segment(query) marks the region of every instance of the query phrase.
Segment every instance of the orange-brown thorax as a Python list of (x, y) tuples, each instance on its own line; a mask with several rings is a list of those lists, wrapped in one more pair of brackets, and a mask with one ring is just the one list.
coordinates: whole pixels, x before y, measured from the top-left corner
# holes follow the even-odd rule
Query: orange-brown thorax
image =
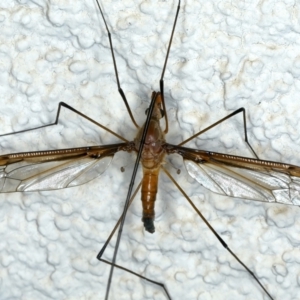
[[(155, 213), (154, 208), (156, 197), (159, 171), (164, 158), (165, 152), (162, 146), (165, 143), (164, 134), (160, 126), (160, 120), (163, 116), (161, 93), (153, 92), (152, 97), (156, 97), (154, 107), (145, 141), (144, 147), (142, 152), (141, 161), (143, 168), (142, 195), (143, 213), (143, 218), (142, 218), (146, 230), (152, 233), (155, 231), (153, 223)], [(138, 151), (140, 146), (143, 131), (145, 124), (140, 129), (134, 141), (136, 150)]]

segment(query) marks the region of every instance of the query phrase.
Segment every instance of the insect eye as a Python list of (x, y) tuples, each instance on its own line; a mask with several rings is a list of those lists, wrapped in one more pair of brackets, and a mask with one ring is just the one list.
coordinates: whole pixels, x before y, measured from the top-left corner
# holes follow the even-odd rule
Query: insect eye
[(149, 111), (149, 109), (148, 107), (145, 111), (146, 116), (147, 115)]

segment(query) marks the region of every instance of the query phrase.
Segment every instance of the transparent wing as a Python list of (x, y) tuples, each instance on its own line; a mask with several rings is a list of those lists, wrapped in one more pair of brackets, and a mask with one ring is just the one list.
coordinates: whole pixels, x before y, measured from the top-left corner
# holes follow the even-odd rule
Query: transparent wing
[(169, 145), (168, 146), (169, 152), (172, 146), (172, 151), (182, 155), (189, 175), (206, 188), (216, 193), (229, 196), (266, 202), (274, 202), (293, 205), (300, 205), (300, 167), (288, 164), (261, 160), (210, 152)]
[(109, 165), (114, 154), (121, 150), (127, 151), (127, 143), (90, 147), (44, 151), (19, 153), (0, 156), (0, 193), (13, 192), (36, 191), (60, 189), (80, 185), (89, 181), (97, 177), (103, 173)]

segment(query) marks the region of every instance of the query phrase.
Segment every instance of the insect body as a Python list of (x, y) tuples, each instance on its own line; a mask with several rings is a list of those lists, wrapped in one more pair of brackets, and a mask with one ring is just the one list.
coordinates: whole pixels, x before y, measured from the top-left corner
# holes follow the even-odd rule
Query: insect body
[[(83, 186), (79, 188), (69, 189), (57, 192), (53, 191), (35, 195), (31, 193), (23, 195), (12, 194), (5, 197), (3, 202), (2, 219), (5, 225), (5, 246), (2, 251), (2, 264), (6, 267), (7, 273), (3, 278), (4, 282), (3, 286), (5, 291), (10, 296), (7, 282), (18, 282), (19, 289), (13, 288), (16, 293), (29, 295), (30, 298), (41, 298), (51, 297), (55, 299), (68, 295), (77, 296), (79, 292), (86, 297), (90, 295), (97, 297), (99, 293), (99, 282), (103, 278), (102, 288), (105, 289), (106, 281), (106, 274), (101, 274), (103, 267), (100, 271), (93, 256), (107, 235), (104, 226), (110, 226), (108, 232), (115, 223), (122, 209), (115, 213), (116, 208), (123, 199), (123, 194), (127, 187), (116, 182), (119, 177), (119, 168), (114, 165), (109, 168), (100, 181), (89, 183), (87, 189)], [(166, 199), (168, 204), (157, 203), (157, 217), (159, 224), (156, 235), (151, 235), (151, 239), (141, 237), (137, 243), (130, 230), (125, 233), (129, 236), (128, 240), (124, 240), (124, 248), (117, 262), (135, 270), (138, 269), (140, 273), (147, 272), (148, 275), (160, 278), (164, 283), (166, 277), (168, 288), (178, 291), (178, 298), (185, 296), (193, 299), (201, 294), (210, 293), (214, 299), (219, 295), (232, 299), (240, 299), (240, 292), (244, 293), (245, 299), (249, 293), (251, 298), (259, 299), (262, 295), (248, 280), (248, 276), (242, 272), (234, 270), (232, 275), (227, 274), (234, 263), (222, 253), (218, 246), (214, 246), (215, 240), (210, 240), (210, 233), (207, 233), (188, 206), (178, 193), (171, 201), (168, 195), (172, 190), (170, 184), (166, 183), (166, 187), (161, 187), (163, 196), (158, 195), (157, 199)], [(41, 94), (42, 98), (32, 96), (26, 101), (16, 95), (24, 95), (24, 89), (30, 96), (35, 82), (31, 83), (22, 71), (22, 59), (28, 51), (31, 55), (37, 49), (44, 49), (30, 43), (33, 52), (24, 50), (22, 46), (26, 45), (26, 40), (20, 39), (15, 41), (18, 46), (16, 51), (15, 60), (21, 68), (12, 69), (18, 93), (12, 93), (15, 101), (19, 101), (15, 110), (22, 118), (31, 118), (25, 121), (30, 128), (32, 120), (38, 119), (48, 107), (51, 112), (47, 117), (51, 121), (58, 102), (63, 100), (69, 103), (70, 98), (83, 100), (71, 104), (77, 108), (84, 103), (86, 108), (90, 102), (92, 112), (87, 114), (98, 120), (94, 114), (97, 107), (97, 115), (99, 111), (99, 97), (97, 93), (88, 100), (86, 98), (93, 86), (93, 80), (84, 78), (88, 72), (93, 70), (89, 67), (88, 71), (82, 71), (82, 56), (87, 57), (87, 65), (89, 66), (89, 57), (93, 57), (94, 53), (98, 53), (100, 47), (91, 55), (90, 48), (81, 50), (75, 42), (76, 38), (72, 39), (66, 32), (73, 33), (84, 47), (88, 46), (88, 38), (84, 40), (85, 25), (79, 26), (72, 23), (77, 19), (73, 16), (79, 11), (78, 18), (86, 22), (87, 17), (82, 19), (82, 15), (87, 16), (94, 14), (94, 7), (90, 8), (91, 4), (84, 2), (87, 6), (86, 10), (82, 8), (82, 1), (72, 4), (72, 10), (69, 3), (58, 8), (49, 4), (49, 11), (46, 6), (42, 9), (33, 4), (13, 8), (11, 14), (19, 25), (20, 36), (30, 37), (25, 32), (26, 27), (36, 29), (34, 36), (39, 36), (43, 46), (51, 45), (40, 55), (42, 64), (46, 61), (52, 67), (66, 65), (60, 69), (50, 69), (55, 71), (51, 74), (63, 74), (68, 76), (58, 76), (56, 83), (63, 78), (68, 78), (61, 84), (49, 84), (49, 77), (39, 75), (48, 72), (41, 69), (37, 76), (44, 79), (40, 81), (46, 82)], [(291, 223), (298, 219), (297, 210), (288, 207), (275, 205), (275, 208), (259, 203), (249, 203), (245, 204), (240, 200), (222, 199), (213, 194), (204, 195), (205, 191), (200, 191), (201, 198), (195, 201), (206, 211), (214, 205), (216, 211), (210, 210), (211, 218), (218, 225), (221, 221), (226, 224), (220, 230), (225, 236), (229, 236), (231, 247), (246, 253), (247, 263), (254, 264), (259, 274), (273, 282), (270, 289), (279, 295), (275, 298), (281, 299), (283, 293), (287, 298), (287, 291), (284, 287), (289, 286), (288, 291), (293, 294), (296, 289), (296, 274), (286, 268), (290, 265), (297, 265), (296, 258), (298, 239), (293, 233), (297, 223)], [(187, 124), (186, 128), (190, 128), (192, 119), (196, 121), (194, 131), (198, 131), (200, 124), (204, 123), (201, 117), (201, 113), (208, 119), (205, 123), (210, 124), (224, 116), (224, 111), (232, 109), (233, 101), (232, 89), (237, 90), (239, 95), (236, 100), (240, 102), (233, 107), (247, 106), (247, 102), (239, 97), (247, 97), (248, 80), (241, 75), (256, 79), (256, 75), (250, 76), (259, 70), (261, 60), (267, 71), (272, 69), (272, 63), (267, 59), (268, 55), (262, 55), (258, 61), (248, 60), (246, 53), (253, 55), (254, 50), (248, 47), (257, 45), (257, 43), (249, 44), (242, 49), (246, 58), (241, 59), (245, 66), (243, 74), (237, 63), (235, 70), (232, 61), (227, 63), (225, 58), (234, 50), (235, 44), (227, 42), (229, 46), (220, 48), (209, 46), (209, 39), (196, 38), (195, 42), (198, 46), (200, 41), (205, 53), (197, 54), (188, 57), (185, 67), (202, 65), (188, 76), (195, 76), (195, 73), (205, 73), (205, 68), (216, 70), (215, 75), (219, 72), (223, 73), (226, 89), (222, 89), (222, 81), (218, 80), (219, 76), (211, 75), (210, 79), (204, 82), (200, 78), (190, 92), (197, 91), (191, 98), (187, 89), (181, 87), (183, 80), (178, 81), (170, 74), (168, 79), (172, 91), (173, 99), (196, 99), (200, 102), (195, 102), (194, 107), (188, 109), (186, 103), (193, 101), (183, 100), (175, 105), (173, 101), (169, 101), (174, 112), (174, 107), (178, 108), (177, 118)], [(39, 137), (39, 145), (45, 144), (45, 149), (49, 149), (46, 144), (51, 142), (51, 148), (63, 148), (71, 145), (56, 145), (52, 147), (53, 140), (57, 138), (59, 143), (73, 142), (72, 146), (82, 146), (81, 142), (75, 140), (80, 134), (81, 124), (74, 128), (76, 133), (69, 137), (61, 127), (47, 131)], [(133, 278), (122, 273), (116, 273), (114, 277), (121, 280), (120, 284), (115, 284), (112, 289), (112, 295), (124, 294), (124, 285), (129, 294), (139, 293), (139, 296), (146, 288), (146, 293), (153, 292), (153, 287), (138, 281), (132, 284)], [(209, 137), (204, 144), (200, 144), (201, 148), (206, 148), (211, 151), (226, 152), (226, 150), (235, 154), (236, 149), (244, 149), (245, 145), (241, 142), (238, 146), (231, 146), (231, 141), (238, 142), (242, 135), (237, 134), (237, 138), (232, 138), (233, 131), (237, 130), (238, 126), (234, 126), (234, 130), (226, 128), (224, 123), (220, 129), (224, 135), (224, 145), (215, 145), (213, 141), (211, 146), (205, 145), (210, 142)], [(207, 16), (207, 5), (212, 4), (214, 11), (210, 16), (220, 15), (218, 9), (224, 9), (224, 2), (220, 1), (219, 6), (206, 2), (198, 14), (195, 8), (188, 19), (188, 7), (197, 7), (197, 3), (187, 4), (184, 9), (185, 20), (193, 19), (198, 22), (202, 20), (201, 16)], [(271, 106), (268, 101), (264, 102), (263, 97), (258, 93), (251, 96), (248, 109), (252, 118), (258, 118), (256, 124), (260, 125), (260, 109), (268, 107), (271, 111)], [(277, 161), (289, 161), (291, 151), (283, 151), (282, 157), (273, 157), (274, 153), (268, 143), (272, 139), (273, 130), (269, 129), (272, 138), (262, 142), (260, 149), (267, 149), (267, 153), (257, 152), (260, 157), (266, 158)], [(176, 50), (176, 45), (183, 45), (175, 40), (175, 46), (170, 58), (175, 60), (170, 65), (170, 70), (178, 69), (180, 64), (185, 61), (184, 57), (180, 62), (177, 58), (183, 53), (188, 53), (194, 40), (188, 42), (187, 48)], [(133, 212), (129, 216), (128, 223), (133, 232), (142, 232), (139, 220), (142, 216), (136, 213), (140, 208), (137, 200), (138, 209), (133, 208)], [(134, 78), (139, 77), (143, 84), (143, 71), (148, 71), (142, 68), (137, 72), (138, 76), (133, 72), (129, 61), (129, 68), (119, 66), (121, 75), (129, 73), (128, 78)], [(169, 139), (179, 143), (178, 135), (184, 135), (188, 137), (191, 133), (179, 133), (175, 113), (172, 120), (174, 132), (170, 132)], [(33, 133), (30, 137), (24, 137), (25, 141), (21, 142), (22, 150), (18, 146), (14, 147), (15, 152), (36, 149), (35, 145), (30, 146), (25, 144), (37, 136)], [(161, 10), (166, 15), (168, 10), (171, 19), (155, 26), (166, 27), (168, 31), (173, 15), (169, 3), (164, 3)], [(283, 115), (285, 107), (289, 108), (295, 105), (295, 101), (287, 102), (283, 106), (280, 101), (273, 100), (271, 105)], [(43, 22), (38, 22), (40, 26), (29, 26), (27, 15), (28, 16), (42, 15), (49, 16), (42, 18)], [(115, 91), (115, 82), (109, 85), (113, 74), (106, 77), (101, 75), (101, 79), (109, 86), (106, 90)], [(147, 79), (151, 77), (147, 84), (147, 89), (144, 93), (149, 93), (149, 85), (157, 85), (157, 77), (147, 72)], [(216, 51), (223, 51), (224, 56), (218, 55), (214, 63), (208, 59), (215, 56), (205, 52), (212, 48)], [(4, 116), (10, 113), (9, 120), (12, 116), (12, 111), (8, 110), (11, 101), (8, 92), (4, 108)], [(110, 112), (109, 108), (100, 118), (106, 118), (107, 123), (112, 123), (113, 129), (117, 126), (111, 117), (106, 117)], [(82, 138), (88, 140), (84, 145), (88, 144), (95, 136), (95, 130), (92, 126), (87, 137)], [(141, 84), (137, 83), (134, 92), (134, 100), (139, 100)], [(121, 44), (128, 42), (123, 40), (120, 44), (116, 41), (115, 46), (123, 53), (125, 49), (131, 49)], [(238, 30), (239, 26), (230, 25), (228, 36), (235, 40), (232, 31)], [(286, 82), (279, 84), (279, 93), (277, 90), (275, 95), (282, 95)], [(200, 188), (193, 183), (186, 182), (187, 188), (192, 186), (196, 189), (189, 189), (196, 193)], [(11, 152), (6, 140), (0, 140), (7, 150), (1, 150), (2, 153)], [(284, 77), (284, 72), (279, 75), (274, 71), (274, 82), (280, 82), (280, 76)], [(106, 191), (105, 186), (113, 185), (111, 195), (105, 195)], [(114, 109), (113, 115), (120, 115), (119, 102)], [(118, 9), (115, 14), (119, 20), (125, 19)], [(4, 121), (3, 133), (11, 131), (7, 128), (8, 121)], [(292, 148), (292, 140), (283, 140), (282, 144), (288, 145)], [(153, 35), (152, 31), (142, 34), (145, 39)], [(144, 111), (148, 104), (144, 103), (142, 109), (137, 106), (136, 111)], [(232, 75), (226, 82), (227, 66)], [(189, 23), (182, 27), (191, 28), (191, 32), (196, 29)], [(25, 69), (30, 70), (33, 77), (34, 69), (30, 69), (31, 64), (27, 64)], [(114, 23), (113, 27), (118, 29), (125, 24)], [(187, 108), (187, 115), (181, 115), (181, 108)], [(113, 9), (111, 3), (103, 3), (106, 8)], [(203, 37), (203, 27), (195, 32)], [(150, 28), (149, 19), (146, 15), (145, 25)], [(210, 28), (210, 34), (215, 36), (217, 30)], [(114, 219), (108, 219), (107, 214), (112, 211)], [(127, 26), (131, 34), (128, 38), (129, 42), (134, 30)], [(44, 42), (46, 38), (47, 28), (50, 32), (48, 41)], [(131, 19), (135, 15), (131, 9), (128, 14)], [(102, 100), (109, 96), (103, 92), (100, 99)], [(145, 114), (141, 114), (142, 116), (138, 123), (142, 124)], [(15, 86), (8, 80), (6, 87)], [(293, 159), (297, 159), (297, 153), (294, 149)], [(35, 61), (39, 61), (39, 56), (32, 55), (31, 59), (37, 57)], [(69, 32), (67, 26), (60, 23), (67, 24), (73, 29)], [(32, 285), (28, 285), (28, 278), (32, 278)], [(120, 133), (124, 131), (124, 126), (119, 126)], [(257, 99), (262, 99), (261, 105), (257, 105)], [(74, 50), (70, 50), (73, 41), (75, 46)], [(105, 132), (100, 138), (108, 138)], [(165, 43), (163, 43), (161, 51), (165, 50)], [(106, 63), (110, 67), (110, 56)], [(205, 90), (198, 96), (200, 88)], [(287, 220), (287, 225), (283, 225), (283, 219)], [(117, 91), (111, 98), (118, 97)], [(291, 161), (291, 163), (300, 165), (297, 161)], [(205, 238), (199, 237), (200, 233), (205, 235)], [(217, 35), (216, 41), (223, 38)], [(113, 178), (112, 170), (117, 171)], [(183, 97), (179, 97), (181, 92), (185, 93)], [(137, 24), (129, 19), (128, 23)], [(75, 31), (83, 27), (82, 32)], [(159, 47), (159, 43), (154, 43), (155, 47)], [(130, 163), (126, 171), (130, 172)], [(166, 181), (162, 174), (161, 178), (165, 183)], [(234, 230), (243, 226), (243, 230)], [(101, 68), (96, 63), (96, 70)], [(271, 238), (276, 234), (277, 240)], [(37, 250), (36, 254), (32, 256), (32, 252)], [(200, 24), (211, 24), (204, 21)], [(179, 26), (179, 37), (182, 30)], [(281, 55), (276, 52), (275, 58)], [(296, 106), (293, 112), (299, 111)], [(277, 120), (276, 124), (284, 125)], [(244, 13), (244, 9), (240, 9), (240, 13)], [(138, 12), (139, 17), (145, 15)], [(127, 119), (127, 115), (119, 119)], [(272, 81), (268, 84), (273, 88)], [(65, 200), (61, 203), (60, 196)], [(69, 18), (67, 12), (71, 9)], [(62, 52), (64, 58), (59, 58)], [(277, 65), (280, 59), (275, 59)], [(115, 104), (110, 99), (109, 104)], [(270, 117), (275, 112), (270, 111)], [(175, 204), (175, 209), (169, 203)], [(22, 139), (18, 134), (17, 140)], [(251, 87), (258, 87), (255, 83)], [(131, 126), (125, 125), (127, 130)], [(156, 289), (153, 293), (160, 293)], [(162, 17), (160, 21), (167, 20)], [(202, 78), (210, 75), (204, 74)], [(32, 114), (31, 110), (38, 112)], [(66, 269), (60, 267), (67, 265)], [(35, 289), (29, 288), (33, 286), (37, 287)], [(105, 42), (107, 37), (102, 37)], [(40, 121), (45, 121), (42, 116)], [(29, 212), (24, 216), (24, 211)], [(166, 241), (161, 241), (163, 236)], [(58, 39), (55, 38), (58, 31)], [(180, 180), (184, 181), (184, 175)], [(255, 245), (259, 240), (259, 246)], [(144, 257), (150, 257), (149, 261)], [(278, 138), (279, 144), (282, 139)], [(152, 21), (156, 19), (153, 15)], [(229, 15), (227, 21), (231, 20)], [(98, 189), (102, 188), (100, 194)], [(122, 195), (119, 197), (117, 191)], [(290, 225), (288, 229), (283, 228)], [(104, 74), (107, 69), (104, 67)], [(248, 255), (251, 256), (248, 262)], [(114, 15), (112, 10), (110, 15)], [(114, 22), (110, 17), (110, 22)], [(62, 37), (66, 40), (62, 42)], [(184, 69), (181, 73), (186, 73)], [(129, 81), (128, 86), (132, 86)], [(284, 101), (288, 101), (288, 96)], [(42, 108), (38, 107), (38, 102)], [(234, 241), (230, 238), (234, 236)], [(25, 111), (21, 112), (23, 107)], [(124, 176), (121, 181), (124, 182)], [(11, 241), (14, 236), (14, 242)], [(247, 12), (252, 11), (250, 8)], [(106, 54), (105, 49), (103, 56)]]
[[(164, 134), (161, 129), (159, 121), (163, 117), (163, 113), (160, 94), (154, 92), (151, 98), (155, 97), (155, 104), (148, 131), (146, 138), (144, 149), (142, 153), (141, 162), (143, 166), (143, 176), (141, 192), (142, 194), (143, 212), (143, 216), (142, 220), (147, 231), (153, 233), (155, 230), (153, 222), (155, 215), (154, 206), (157, 192), (158, 178), (160, 167), (163, 162), (165, 151), (162, 146), (165, 144)], [(144, 127), (142, 127), (135, 140), (135, 146), (138, 151), (141, 141), (141, 137)]]

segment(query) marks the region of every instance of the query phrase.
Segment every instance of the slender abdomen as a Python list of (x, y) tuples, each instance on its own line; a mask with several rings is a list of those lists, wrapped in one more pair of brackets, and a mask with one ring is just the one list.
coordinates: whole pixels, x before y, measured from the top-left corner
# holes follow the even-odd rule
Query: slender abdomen
[(143, 209), (143, 216), (142, 220), (144, 224), (145, 229), (152, 234), (155, 230), (154, 223), (153, 223), (155, 215), (155, 208), (154, 210), (157, 191), (158, 182), (159, 168), (150, 169), (144, 168), (143, 169), (143, 175), (141, 197)]

